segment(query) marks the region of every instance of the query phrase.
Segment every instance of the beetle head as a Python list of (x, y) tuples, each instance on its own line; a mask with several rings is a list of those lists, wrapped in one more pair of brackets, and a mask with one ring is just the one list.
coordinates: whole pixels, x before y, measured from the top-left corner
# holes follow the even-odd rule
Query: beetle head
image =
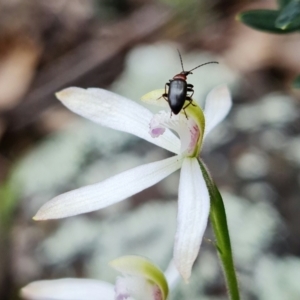
[[(177, 49), (180, 59), (182, 68), (182, 72), (180, 74), (182, 75), (186, 77), (191, 74), (193, 74), (192, 71), (202, 66), (209, 64), (218, 64), (218, 62), (214, 61), (201, 64), (194, 68), (189, 71), (184, 71), (183, 63), (181, 55), (178, 49)], [(180, 75), (179, 74), (177, 75), (176, 76)]]
[(194, 74), (190, 71), (183, 71), (180, 73), (186, 76), (191, 75), (189, 74)]

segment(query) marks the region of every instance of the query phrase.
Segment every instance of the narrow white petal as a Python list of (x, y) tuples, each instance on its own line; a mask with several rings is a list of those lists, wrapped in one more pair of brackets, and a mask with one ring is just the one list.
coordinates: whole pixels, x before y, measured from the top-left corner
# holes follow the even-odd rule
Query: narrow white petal
[(170, 130), (166, 131), (165, 134), (157, 138), (152, 138), (149, 133), (149, 125), (153, 115), (151, 112), (144, 107), (130, 100), (106, 90), (94, 88), (86, 89), (71, 87), (57, 93), (56, 96), (62, 103), (72, 111), (103, 126), (130, 133), (177, 154), (180, 152), (180, 141)]
[(205, 127), (205, 136), (225, 118), (229, 112), (231, 108), (232, 104), (231, 96), (229, 91), (226, 85), (222, 85), (213, 89), (208, 95), (206, 99), (205, 107), (204, 111), (206, 124)]
[(20, 294), (22, 298), (30, 300), (98, 300), (115, 300), (114, 296), (115, 294), (113, 285), (109, 283), (97, 280), (86, 279), (64, 278), (66, 279), (50, 280), (45, 280), (33, 282), (22, 288)]
[(178, 284), (181, 278), (177, 268), (176, 267), (173, 260), (171, 260), (166, 270), (165, 270), (164, 274), (168, 283), (169, 289), (172, 291)]
[(36, 220), (57, 219), (93, 211), (103, 208), (118, 202), (127, 198), (157, 183), (181, 167), (182, 161), (182, 157), (178, 156), (174, 156), (164, 160), (140, 166), (114, 176), (99, 183), (80, 188), (63, 194), (56, 197), (42, 206), (34, 218)]
[(206, 184), (196, 158), (184, 158), (180, 176), (179, 193), (177, 225), (177, 230), (175, 238), (174, 255), (174, 262), (179, 272), (185, 281), (188, 281), (189, 277), (190, 277), (193, 264), (198, 254), (203, 235), (206, 228), (209, 214), (210, 200)]

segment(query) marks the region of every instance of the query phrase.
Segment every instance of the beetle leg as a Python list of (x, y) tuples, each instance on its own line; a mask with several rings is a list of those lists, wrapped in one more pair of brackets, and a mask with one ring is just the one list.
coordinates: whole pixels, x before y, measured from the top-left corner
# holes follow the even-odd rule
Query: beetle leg
[(192, 102), (192, 97), (194, 93), (193, 87), (195, 87), (191, 84), (187, 84), (187, 92), (193, 92), (189, 95), (187, 95), (186, 100), (190, 101), (189, 102), (185, 108), (192, 104), (194, 106), (195, 106)]
[(165, 93), (159, 98), (163, 97), (165, 101), (169, 102), (168, 101), (168, 97), (166, 96), (169, 96)]
[(197, 105), (193, 104), (193, 100), (188, 96), (186, 100), (190, 102), (189, 103), (183, 107), (183, 110), (186, 117), (188, 120), (188, 117), (185, 110), (188, 106), (193, 105), (191, 106), (195, 106)]
[(193, 103), (193, 99), (189, 98), (191, 99), (187, 99), (189, 102), (188, 106), (189, 105), (195, 106), (197, 105)]
[(190, 102), (182, 108), (187, 119), (188, 119), (188, 118), (187, 114), (185, 110), (188, 106), (193, 105), (193, 106), (195, 105), (191, 102), (193, 101), (188, 95), (186, 100)]
[(193, 105), (192, 101), (189, 101), (189, 103), (183, 107), (183, 110), (185, 110), (188, 106)]
[[(194, 94), (193, 85), (189, 84), (188, 85), (187, 92), (192, 92), (191, 95), (188, 95), (186, 100), (190, 100), (191, 102), (192, 98), (193, 94)], [(190, 103), (194, 106), (196, 106), (192, 103)]]
[(169, 83), (166, 83), (165, 86), (165, 92), (162, 96), (157, 99), (158, 100), (163, 97), (165, 101), (166, 99), (167, 103), (168, 101), (167, 86), (169, 86)]
[(194, 90), (191, 90), (192, 94), (187, 96), (186, 99), (186, 100), (190, 101), (190, 103), (187, 105), (197, 106), (191, 102), (194, 100), (192, 100), (193, 93), (194, 95)]
[(165, 92), (163, 95), (156, 99), (158, 100), (162, 98), (166, 101), (168, 102), (168, 100), (167, 96), (168, 96)]
[(187, 120), (188, 118), (188, 117), (185, 110), (185, 106), (183, 109), (183, 110), (186, 117)]
[(169, 88), (169, 85), (171, 84), (167, 83), (165, 85), (165, 94), (163, 95), (167, 95), (167, 85)]
[(158, 100), (162, 98), (166, 99), (165, 98), (164, 95), (166, 94), (164, 94), (162, 95), (158, 98), (156, 99)]
[(190, 90), (192, 91), (188, 91), (193, 93), (187, 97), (192, 98), (194, 94), (194, 90)]

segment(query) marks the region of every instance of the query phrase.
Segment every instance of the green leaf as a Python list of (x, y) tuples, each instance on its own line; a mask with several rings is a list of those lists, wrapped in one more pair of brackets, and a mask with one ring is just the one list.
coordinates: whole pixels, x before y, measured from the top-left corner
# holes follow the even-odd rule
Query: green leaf
[(290, 3), (281, 10), (279, 15), (276, 20), (275, 25), (276, 27), (284, 30), (288, 28), (289, 27), (300, 27), (300, 1), (298, 0), (292, 0)]
[(284, 30), (275, 26), (275, 23), (281, 12), (280, 11), (272, 10), (253, 10), (249, 11), (243, 12), (237, 15), (237, 20), (242, 22), (250, 27), (251, 27), (258, 30), (276, 34), (284, 34), (292, 32), (298, 31), (300, 28), (299, 24), (296, 24), (292, 23), (286, 28)]
[(292, 0), (277, 0), (278, 5), (280, 9), (281, 9), (288, 5), (291, 1)]
[(292, 84), (292, 87), (298, 89), (300, 89), (300, 75), (298, 75), (294, 80)]
[(222, 197), (217, 187), (213, 181), (203, 162), (199, 160), (198, 161), (201, 169), (209, 191), (211, 202), (210, 215), (210, 219), (216, 239), (218, 252), (220, 258), (222, 263), (223, 269), (225, 276), (230, 297), (231, 300), (239, 300), (240, 298), (237, 279), (233, 259), (230, 238), (228, 229), (225, 209)]

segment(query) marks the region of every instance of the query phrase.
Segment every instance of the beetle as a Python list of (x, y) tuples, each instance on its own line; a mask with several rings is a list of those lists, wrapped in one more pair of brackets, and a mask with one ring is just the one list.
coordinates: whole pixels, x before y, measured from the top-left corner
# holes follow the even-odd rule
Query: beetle
[[(215, 65), (219, 63), (215, 61), (208, 62), (200, 65), (194, 68), (189, 71), (184, 71), (183, 63), (181, 55), (177, 49), (180, 59), (182, 68), (182, 72), (176, 75), (165, 84), (165, 92), (162, 96), (169, 104), (171, 111), (171, 116), (173, 112), (176, 115), (183, 109), (186, 116), (187, 117), (185, 110), (190, 104), (194, 105), (192, 102), (192, 97), (194, 93), (193, 86), (192, 84), (187, 83), (187, 76), (194, 73), (192, 71), (200, 67), (205, 65), (214, 63)], [(190, 102), (184, 106), (186, 100)], [(168, 86), (168, 91), (166, 90)]]

